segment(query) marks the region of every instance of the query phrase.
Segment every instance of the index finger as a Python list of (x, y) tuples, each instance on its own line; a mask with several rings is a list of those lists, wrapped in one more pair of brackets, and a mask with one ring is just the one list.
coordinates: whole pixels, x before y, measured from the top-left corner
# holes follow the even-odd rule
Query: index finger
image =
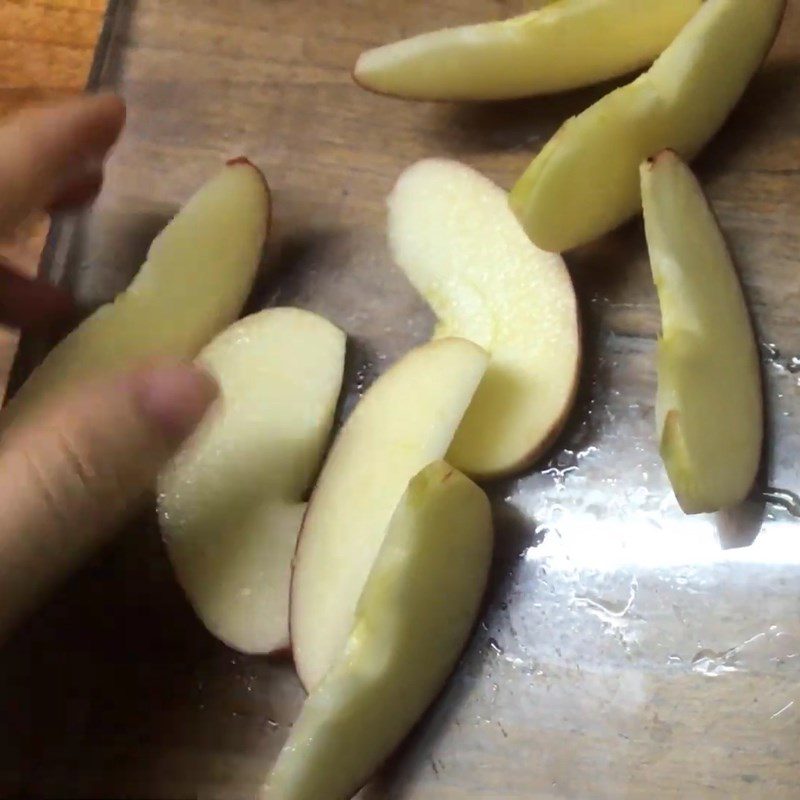
[(124, 123), (125, 109), (121, 100), (112, 94), (82, 96), (51, 106), (28, 109), (13, 116), (0, 126), (0, 236), (7, 235), (32, 212), (50, 207), (79, 187), (93, 181), (99, 185), (102, 174), (102, 162), (118, 137)]

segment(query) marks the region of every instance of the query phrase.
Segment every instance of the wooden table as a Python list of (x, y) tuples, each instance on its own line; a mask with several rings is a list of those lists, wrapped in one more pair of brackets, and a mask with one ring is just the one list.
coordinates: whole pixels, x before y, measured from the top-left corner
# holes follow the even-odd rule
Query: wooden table
[[(48, 101), (67, 96), (81, 90), (85, 83), (107, 0), (4, 0), (0, 4), (0, 118), (29, 103)], [(0, 241), (0, 252), (28, 271), (35, 271), (48, 223), (45, 217), (33, 220), (11, 241)], [(0, 335), (0, 394), (4, 385), (16, 343), (16, 336), (3, 331)]]

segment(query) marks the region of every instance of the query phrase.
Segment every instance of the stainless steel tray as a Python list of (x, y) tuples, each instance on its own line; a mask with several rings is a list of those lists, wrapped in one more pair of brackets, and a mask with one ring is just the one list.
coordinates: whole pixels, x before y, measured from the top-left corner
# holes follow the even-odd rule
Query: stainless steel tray
[[(659, 460), (653, 431), (654, 351), (658, 317), (639, 223), (569, 256), (584, 315), (586, 358), (580, 401), (550, 460), (517, 479), (492, 485), (499, 543), (488, 608), (460, 668), (434, 710), (364, 796), (413, 799), (526, 798), (561, 800), (800, 797), (800, 510), (793, 492), (800, 490), (800, 380), (798, 376), (800, 287), (800, 1), (791, 0), (781, 38), (742, 106), (698, 165), (741, 268), (764, 343), (771, 448), (760, 488), (772, 490), (726, 516), (684, 517), (676, 506)], [(274, 192), (276, 222), (267, 257), (276, 271), (254, 293), (252, 305), (295, 304), (323, 313), (351, 334), (346, 412), (377, 373), (430, 330), (430, 315), (390, 262), (384, 238), (384, 198), (400, 170), (416, 158), (443, 153), (471, 162), (506, 187), (561, 120), (599, 96), (608, 86), (550, 99), (482, 106), (416, 105), (368, 95), (351, 84), (348, 71), (361, 47), (435, 26), (514, 13), (521, 3), (361, 0), (115, 0), (98, 54), (91, 84), (118, 88), (130, 105), (128, 130), (109, 167), (107, 186), (93, 216), (59, 222), (49, 242), (44, 269), (90, 307), (126, 285), (153, 234), (179, 203), (227, 157), (245, 152), (266, 171)], [(249, 798), (270, 767), (303, 697), (288, 663), (236, 655), (211, 639), (194, 618), (173, 580), (150, 515), (145, 515), (59, 594), (0, 655), (0, 795), (7, 797)], [(30, 369), (43, 345), (28, 340), (17, 365), (18, 376)]]

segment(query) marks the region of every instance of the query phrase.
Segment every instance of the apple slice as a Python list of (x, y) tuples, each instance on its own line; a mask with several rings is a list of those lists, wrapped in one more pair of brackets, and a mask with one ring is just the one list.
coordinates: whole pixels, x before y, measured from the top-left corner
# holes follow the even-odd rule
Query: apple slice
[(308, 697), (274, 768), (265, 797), (275, 800), (347, 800), (361, 787), (405, 737), (436, 696), (453, 669), (467, 641), (483, 597), (492, 556), (493, 535), (489, 502), (483, 490), (442, 461), (429, 465), (411, 481), (390, 522), (388, 531), (359, 601), (351, 631), (342, 652), (318, 688)]
[(559, 0), (542, 8), (510, 19), (439, 30), (366, 51), (359, 57), (354, 70), (355, 81), (365, 88), (390, 95), (421, 100), (499, 100), (554, 93), (604, 81), (649, 64), (665, 48), (701, 5), (701, 0)]
[(641, 199), (638, 171), (640, 162), (668, 147), (676, 150), (684, 159), (692, 159), (723, 124), (766, 55), (778, 31), (786, 0), (708, 0), (647, 72), (633, 82), (605, 96), (582, 114), (567, 121), (536, 157), (511, 192), (510, 203), (534, 243), (544, 249), (559, 252), (584, 244), (615, 228), (640, 209)]
[(337, 437), (312, 495), (298, 543), (291, 591), (290, 624), (293, 654), (300, 679), (308, 691), (315, 688), (341, 652), (353, 622), (358, 600), (383, 539), (391, 516), (410, 479), (426, 464), (444, 456), (486, 368), (487, 354), (474, 343), (455, 337), (432, 341), (409, 352), (369, 389)]
[(488, 369), (449, 450), (447, 461), (473, 477), (493, 478), (521, 470), (541, 455), (560, 431), (572, 405), (579, 377), (580, 339), (577, 305), (571, 280), (561, 257), (534, 247), (508, 207), (506, 193), (482, 175), (460, 162), (434, 159), (419, 162), (403, 172), (389, 198), (389, 240), (393, 257), (440, 319), (437, 335), (455, 335), (475, 341), (491, 355)]
[(720, 229), (698, 183), (687, 166), (672, 151), (665, 151), (641, 167), (642, 194), (647, 242), (662, 315), (662, 331), (658, 351), (658, 385), (656, 413), (661, 454), (678, 501), (686, 513), (711, 512), (740, 503), (751, 490), (760, 462), (763, 431), (762, 389), (757, 345), (742, 289)]
[(201, 620), (212, 633), (235, 649), (250, 653), (268, 653), (288, 647), (288, 605), (291, 564), (304, 511), (301, 500), (315, 476), (331, 429), (344, 368), (345, 336), (338, 328), (316, 314), (292, 308), (273, 308), (248, 317), (231, 326), (204, 349), (198, 360), (217, 377), (221, 392), (221, 409), (203, 424), (159, 478), (159, 514), (166, 546), (178, 579)]
[(249, 162), (240, 158), (229, 163), (188, 201), (152, 244), (147, 259), (127, 290), (114, 300), (98, 309), (52, 350), (17, 393), (3, 414), (3, 427), (31, 411), (37, 405), (77, 381), (125, 369), (141, 362), (164, 356), (191, 358), (215, 335), (238, 316), (250, 290), (259, 262), (268, 228), (270, 207), (269, 191), (263, 175)]
[[(275, 654), (289, 650), (288, 614), (292, 559), (306, 507), (304, 503), (292, 504), (272, 499), (243, 509), (233, 508), (208, 510), (205, 519), (200, 511), (191, 522), (183, 522), (180, 515), (188, 504), (177, 494), (162, 496), (159, 505), (159, 516), (167, 551), (177, 579), (198, 617), (209, 632), (229, 647), (246, 654)], [(224, 491), (215, 490), (215, 496), (224, 495)], [(201, 505), (207, 510), (210, 502)]]

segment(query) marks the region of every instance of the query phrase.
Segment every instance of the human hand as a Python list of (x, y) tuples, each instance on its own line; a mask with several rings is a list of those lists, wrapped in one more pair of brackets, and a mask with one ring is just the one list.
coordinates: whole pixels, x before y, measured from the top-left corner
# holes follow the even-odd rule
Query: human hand
[[(153, 482), (158, 471), (199, 422), (218, 393), (210, 375), (188, 363), (162, 363), (74, 388), (5, 432), (0, 443), (0, 638), (4, 637), (49, 589), (97, 548)], [(0, 126), (0, 237), (8, 235), (36, 210), (81, 206), (94, 198), (102, 184), (104, 161), (124, 125), (125, 111), (122, 102), (111, 94), (80, 98), (55, 106), (26, 111)], [(54, 318), (70, 314), (70, 298), (43, 281), (31, 281), (17, 274), (6, 264), (0, 264), (0, 321), (21, 328), (43, 327)]]

